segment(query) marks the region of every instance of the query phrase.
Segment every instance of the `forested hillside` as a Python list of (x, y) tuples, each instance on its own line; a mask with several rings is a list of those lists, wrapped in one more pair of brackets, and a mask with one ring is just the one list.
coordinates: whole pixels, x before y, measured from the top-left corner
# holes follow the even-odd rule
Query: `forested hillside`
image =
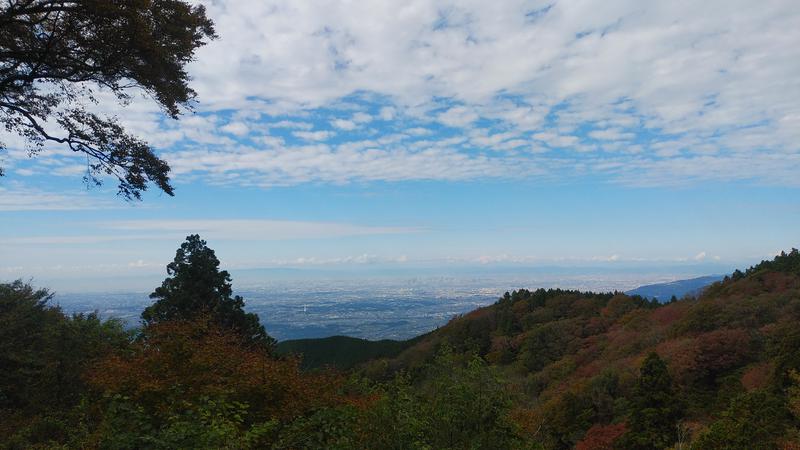
[(655, 448), (738, 449), (798, 448), (800, 437), (800, 253), (796, 250), (732, 275), (708, 288), (699, 299), (687, 298), (664, 305), (619, 293), (586, 293), (564, 290), (520, 290), (506, 295), (491, 306), (476, 310), (423, 337), (395, 357), (371, 360), (350, 373), (326, 369), (301, 372), (299, 360), (275, 354), (273, 343), (256, 318), (243, 312), (244, 299), (230, 295), (230, 278), (203, 240), (190, 235), (168, 268), (169, 277), (153, 292), (154, 305), (143, 313), (143, 328), (128, 333), (115, 321), (102, 321), (95, 315), (67, 316), (48, 303), (49, 293), (19, 282), (0, 285), (0, 448), (166, 449), (170, 448), (393, 449), (651, 449)]
[(334, 336), (323, 338), (287, 340), (279, 342), (276, 346), (276, 352), (282, 356), (297, 355), (301, 360), (301, 368), (305, 370), (327, 367), (339, 369), (349, 369), (373, 359), (392, 358), (424, 337), (424, 335), (409, 340), (401, 341), (385, 339), (386, 340), (373, 341), (345, 336)]
[[(476, 355), (497, 369), (515, 399), (514, 415), (526, 436), (548, 448), (604, 448), (613, 441), (613, 448), (654, 448), (692, 445), (697, 448), (794, 448), (798, 445), (800, 339), (800, 255), (796, 249), (744, 271), (738, 271), (709, 287), (699, 299), (689, 298), (664, 305), (619, 293), (598, 294), (559, 290), (520, 290), (506, 295), (492, 306), (480, 308), (449, 323), (394, 359), (374, 362), (362, 369), (372, 377), (388, 377), (401, 369), (412, 373), (428, 364), (442, 347), (461, 355)], [(659, 370), (660, 383), (646, 384), (644, 370)]]

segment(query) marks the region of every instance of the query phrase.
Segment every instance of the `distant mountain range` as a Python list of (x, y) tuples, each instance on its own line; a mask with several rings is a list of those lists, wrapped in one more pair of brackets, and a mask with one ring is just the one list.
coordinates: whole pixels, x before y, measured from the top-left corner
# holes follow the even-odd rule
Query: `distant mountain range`
[(626, 294), (631, 295), (638, 295), (650, 299), (655, 299), (661, 302), (666, 302), (670, 300), (672, 296), (680, 299), (687, 295), (696, 296), (705, 288), (715, 282), (720, 281), (725, 277), (721, 275), (710, 275), (689, 279), (641, 286), (632, 290), (627, 291)]

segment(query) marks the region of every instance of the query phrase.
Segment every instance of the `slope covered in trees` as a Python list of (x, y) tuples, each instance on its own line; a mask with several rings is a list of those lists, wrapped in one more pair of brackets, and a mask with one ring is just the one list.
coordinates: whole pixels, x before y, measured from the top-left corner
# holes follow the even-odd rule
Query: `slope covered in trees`
[[(443, 345), (462, 355), (477, 355), (498, 369), (516, 399), (517, 414), (528, 418), (518, 424), (546, 448), (603, 448), (586, 444), (616, 434), (621, 438), (614, 446), (626, 448), (654, 448), (655, 429), (662, 428), (660, 442), (666, 446), (691, 443), (697, 448), (778, 448), (798, 442), (797, 375), (800, 362), (800, 253), (795, 249), (743, 271), (739, 271), (710, 286), (699, 299), (690, 298), (663, 305), (619, 293), (597, 294), (560, 290), (517, 291), (507, 294), (492, 306), (481, 308), (452, 321), (394, 359), (371, 363), (362, 370), (374, 377), (387, 377), (399, 370), (415, 371), (429, 362)], [(641, 389), (641, 384), (653, 355), (663, 362), (670, 390), (660, 395), (670, 398), (643, 401), (641, 397), (657, 388)]]
[(424, 335), (412, 339), (401, 341), (387, 339), (375, 341), (345, 336), (334, 336), (323, 338), (287, 340), (277, 343), (276, 352), (281, 355), (295, 355), (301, 358), (301, 367), (306, 370), (327, 367), (331, 367), (339, 369), (350, 369), (357, 365), (371, 360), (385, 358), (392, 358), (424, 337)]
[[(269, 346), (256, 345), (250, 332), (225, 318), (242, 316), (228, 308), (213, 308), (217, 299), (237, 311), (243, 304), (224, 295), (199, 308), (148, 322), (135, 334), (126, 333), (116, 321), (101, 321), (94, 315), (67, 316), (47, 303), (50, 294), (21, 282), (0, 285), (0, 448), (56, 448), (167, 449), (171, 448), (506, 449), (650, 449), (654, 448), (737, 449), (797, 448), (800, 440), (800, 255), (794, 250), (713, 284), (700, 296), (662, 304), (619, 293), (586, 293), (564, 290), (514, 291), (493, 305), (473, 311), (424, 336), (396, 356), (372, 360), (349, 373), (326, 369), (304, 372), (296, 358), (275, 355)], [(213, 252), (197, 251), (203, 258), (187, 258), (189, 273), (204, 273), (228, 286), (231, 280), (221, 275)]]

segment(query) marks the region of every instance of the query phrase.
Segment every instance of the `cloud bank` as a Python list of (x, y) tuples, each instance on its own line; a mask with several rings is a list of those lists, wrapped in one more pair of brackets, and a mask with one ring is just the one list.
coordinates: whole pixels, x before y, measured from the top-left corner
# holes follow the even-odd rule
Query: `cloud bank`
[[(413, 180), (476, 180), (504, 176), (542, 179), (580, 177), (637, 185), (677, 185), (696, 182), (746, 182), (800, 186), (800, 42), (800, 3), (783, 1), (563, 1), (410, 1), (406, 2), (268, 1), (205, 1), (221, 38), (202, 49), (190, 69), (200, 102), (196, 113), (172, 123), (145, 102), (135, 101), (121, 116), (133, 130), (148, 137), (175, 169), (176, 180), (201, 179), (211, 183), (261, 186)], [(36, 171), (13, 150), (7, 156), (12, 170)]]

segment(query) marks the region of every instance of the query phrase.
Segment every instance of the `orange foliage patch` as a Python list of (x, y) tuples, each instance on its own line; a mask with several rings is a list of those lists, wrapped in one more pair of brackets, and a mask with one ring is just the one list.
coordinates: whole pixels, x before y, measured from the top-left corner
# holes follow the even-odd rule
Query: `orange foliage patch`
[(752, 391), (766, 387), (772, 374), (774, 371), (774, 364), (770, 361), (750, 367), (742, 376), (741, 381), (742, 386), (748, 391)]
[(575, 450), (611, 450), (615, 449), (615, 441), (621, 437), (626, 431), (626, 427), (624, 423), (619, 424), (601, 425), (593, 425), (587, 432), (583, 439), (576, 444)]
[(617, 294), (609, 300), (605, 307), (601, 311), (601, 315), (604, 317), (610, 317), (615, 318), (620, 317), (626, 313), (633, 310), (637, 307), (635, 300), (633, 298), (623, 294)]
[(715, 373), (733, 368), (745, 362), (750, 355), (751, 345), (751, 338), (748, 331), (740, 329), (722, 329), (698, 335), (694, 338), (666, 341), (659, 345), (658, 349), (670, 362), (670, 369), (677, 381), (690, 382), (700, 377), (711, 376)]
[(338, 392), (342, 382), (341, 376), (331, 372), (309, 375), (300, 372), (298, 361), (294, 359), (276, 359), (263, 350), (245, 347), (237, 335), (213, 326), (209, 320), (201, 319), (190, 322), (178, 321), (163, 323), (147, 327), (143, 341), (134, 344), (132, 354), (109, 356), (97, 363), (84, 377), (94, 389), (111, 394), (120, 394), (160, 411), (165, 411), (177, 401), (189, 401), (205, 396), (220, 396), (248, 403), (252, 411), (263, 418), (290, 418), (314, 408), (344, 403), (345, 399)]
[(653, 310), (650, 316), (653, 323), (663, 327), (667, 327), (680, 320), (687, 314), (687, 303), (673, 303), (675, 304), (666, 305)]
[(632, 355), (640, 352), (641, 332), (620, 326), (615, 326), (606, 333), (608, 340), (606, 347), (607, 351), (604, 359), (617, 359)]
[(692, 352), (695, 345), (694, 338), (679, 338), (669, 340), (659, 343), (656, 350), (658, 354), (663, 356), (666, 360), (670, 361), (682, 358), (682, 355), (688, 354)]
[(800, 288), (800, 278), (793, 274), (781, 272), (771, 272), (763, 275), (763, 282), (767, 290), (772, 293), (778, 293), (787, 291), (787, 290)]
[(525, 408), (516, 408), (511, 411), (510, 416), (511, 421), (519, 428), (521, 435), (529, 439), (534, 440), (540, 433), (544, 424), (544, 418), (540, 412), (536, 410)]
[(610, 320), (600, 317), (595, 316), (590, 318), (584, 326), (584, 330), (586, 335), (596, 335), (604, 332), (607, 330)]
[(491, 343), (490, 352), (499, 352), (511, 349), (512, 347), (512, 343), (510, 338), (506, 336), (495, 336), (491, 338)]
[(489, 317), (493, 314), (494, 310), (488, 307), (482, 307), (469, 312), (463, 316), (463, 319), (468, 319), (473, 320), (485, 317)]
[(514, 316), (519, 318), (524, 316), (529, 310), (529, 303), (524, 301), (518, 301), (511, 306), (511, 309)]
[(595, 360), (579, 366), (575, 373), (576, 376), (582, 378), (589, 378), (593, 377), (597, 375), (601, 372), (604, 367), (604, 363), (599, 360)]

